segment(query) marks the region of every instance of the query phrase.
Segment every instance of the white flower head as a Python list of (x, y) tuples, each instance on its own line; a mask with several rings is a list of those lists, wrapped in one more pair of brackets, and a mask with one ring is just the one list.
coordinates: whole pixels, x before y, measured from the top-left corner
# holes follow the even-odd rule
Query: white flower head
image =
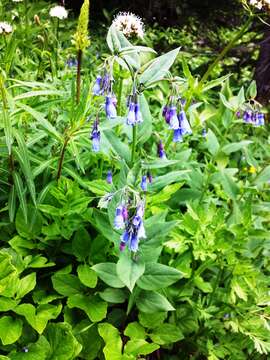
[(250, 5), (254, 6), (260, 10), (263, 10), (261, 9), (268, 11), (270, 11), (270, 0), (249, 0)]
[(22, 2), (24, 0), (11, 0), (14, 2)]
[(68, 13), (66, 9), (62, 6), (58, 6), (58, 5), (56, 6), (52, 8), (51, 8), (49, 13), (51, 17), (55, 17), (61, 20), (66, 19), (68, 17)]
[(9, 23), (5, 22), (0, 22), (0, 34), (10, 34), (13, 30), (12, 26)]
[(144, 25), (141, 18), (137, 16), (132, 13), (126, 12), (120, 12), (114, 19), (112, 24), (127, 37), (134, 35), (140, 38), (143, 38), (144, 34)]

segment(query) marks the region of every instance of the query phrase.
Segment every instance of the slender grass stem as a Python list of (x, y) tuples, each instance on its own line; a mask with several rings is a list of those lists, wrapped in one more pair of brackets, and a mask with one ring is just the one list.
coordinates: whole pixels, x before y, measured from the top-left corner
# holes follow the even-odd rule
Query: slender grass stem
[(63, 164), (65, 155), (66, 148), (68, 144), (69, 138), (70, 137), (66, 137), (63, 145), (62, 148), (58, 164), (57, 178), (56, 176), (57, 182), (60, 178), (62, 173)]
[(77, 105), (80, 101), (81, 85), (81, 70), (82, 54), (82, 50), (78, 50), (77, 59), (77, 80), (76, 84), (77, 84), (76, 99)]

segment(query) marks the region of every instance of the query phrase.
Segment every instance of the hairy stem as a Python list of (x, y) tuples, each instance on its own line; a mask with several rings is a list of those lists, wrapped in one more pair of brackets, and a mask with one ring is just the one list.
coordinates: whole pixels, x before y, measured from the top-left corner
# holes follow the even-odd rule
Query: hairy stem
[(82, 54), (82, 50), (78, 50), (77, 59), (77, 83), (76, 100), (77, 104), (78, 104), (80, 100), (81, 86), (81, 70)]

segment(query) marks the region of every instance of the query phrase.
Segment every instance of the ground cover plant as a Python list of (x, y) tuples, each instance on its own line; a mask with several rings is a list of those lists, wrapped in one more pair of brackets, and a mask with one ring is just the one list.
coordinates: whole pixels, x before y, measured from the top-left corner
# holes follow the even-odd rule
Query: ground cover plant
[(143, 22), (133, 14), (120, 13), (108, 28), (106, 38), (95, 41), (89, 32), (89, 1), (85, 0), (78, 19), (62, 6), (46, 4), (46, 2), (2, 1), (0, 8), (0, 230), (0, 360), (99, 359), (104, 360), (173, 359), (267, 359), (270, 353), (269, 274), (270, 147), (266, 109), (256, 101), (256, 83), (250, 78), (240, 87), (229, 73), (217, 78), (217, 68), (230, 49), (241, 42), (255, 17), (262, 18), (269, 5), (267, 1), (243, 2), (245, 12), (241, 26), (233, 31), (226, 47), (202, 75), (188, 65), (187, 55), (181, 53), (181, 44), (162, 54), (151, 47), (151, 31), (145, 38)]

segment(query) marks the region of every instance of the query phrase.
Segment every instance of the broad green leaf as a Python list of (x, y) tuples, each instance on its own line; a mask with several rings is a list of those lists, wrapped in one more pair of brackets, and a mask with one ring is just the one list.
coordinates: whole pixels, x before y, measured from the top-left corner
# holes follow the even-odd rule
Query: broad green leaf
[(96, 195), (105, 195), (105, 194), (110, 192), (111, 190), (111, 185), (109, 185), (106, 181), (101, 179), (97, 179), (97, 180), (90, 181), (86, 183), (88, 188), (92, 192)]
[(153, 329), (160, 325), (164, 322), (167, 317), (167, 312), (163, 312), (149, 313), (140, 312), (139, 315), (139, 320), (141, 325), (149, 329)]
[(217, 138), (213, 131), (210, 129), (209, 129), (206, 136), (206, 146), (211, 154), (214, 155), (216, 155), (219, 150), (220, 146)]
[(167, 324), (165, 323), (153, 329), (152, 333), (149, 335), (152, 341), (160, 345), (171, 344), (180, 340), (184, 339), (184, 336), (180, 329), (174, 324)]
[(27, 303), (19, 305), (13, 310), (13, 311), (20, 315), (24, 316), (28, 323), (40, 334), (42, 334), (47, 325), (48, 321), (52, 319), (56, 319), (59, 315), (61, 313), (62, 305), (55, 305), (47, 304), (41, 305), (36, 308), (31, 304), (25, 304)]
[(113, 132), (113, 131), (107, 130), (103, 132), (104, 135), (108, 141), (111, 147), (111, 150), (122, 159), (122, 157), (125, 161), (130, 162), (131, 158), (131, 154), (129, 146), (121, 141), (117, 135)]
[(0, 338), (2, 342), (3, 345), (8, 345), (13, 343), (17, 341), (20, 337), (22, 333), (22, 320), (13, 318), (10, 316), (4, 316), (0, 318)]
[(84, 285), (91, 288), (95, 288), (97, 283), (97, 276), (95, 271), (89, 266), (85, 264), (83, 265), (79, 265), (77, 269), (78, 276), (83, 285)]
[(146, 313), (152, 313), (170, 311), (174, 311), (175, 309), (174, 308), (165, 297), (157, 292), (151, 291), (141, 291), (141, 292), (136, 300), (136, 304), (139, 310)]
[[(11, 360), (47, 360), (50, 352), (50, 346), (48, 342), (44, 336), (40, 336), (38, 340), (35, 343), (27, 344), (27, 352), (24, 352), (19, 349), (16, 353), (12, 351), (9, 355)], [(0, 359), (1, 360), (1, 356)]]
[(129, 323), (124, 332), (124, 335), (129, 337), (131, 339), (144, 339), (146, 338), (146, 334), (145, 330), (142, 325), (141, 325), (137, 322), (131, 322), (133, 323)]
[(147, 355), (152, 353), (158, 349), (159, 349), (159, 345), (153, 343), (149, 343), (146, 341), (142, 339), (131, 339), (133, 340), (129, 340), (125, 346), (125, 354), (131, 354), (137, 357), (139, 355)]
[(92, 267), (93, 270), (97, 273), (98, 277), (108, 285), (114, 288), (121, 288), (125, 286), (125, 285), (120, 279), (117, 274), (116, 268), (116, 264), (107, 262), (108, 263), (100, 263), (93, 266)]
[(247, 146), (253, 142), (248, 140), (245, 140), (235, 143), (228, 144), (224, 146), (223, 146), (221, 150), (226, 154), (229, 154), (237, 151), (242, 150)]
[(101, 292), (98, 293), (101, 298), (105, 301), (111, 303), (116, 303), (114, 304), (126, 302), (125, 301), (127, 296), (126, 296), (125, 292), (121, 289), (108, 288)]
[(179, 52), (180, 48), (177, 48), (165, 54), (160, 56), (153, 60), (139, 78), (139, 82), (145, 86), (145, 87), (149, 87), (150, 86), (154, 83), (161, 80), (167, 75), (170, 68), (174, 62)]
[(139, 98), (140, 109), (142, 114), (143, 122), (143, 123), (138, 125), (138, 144), (142, 145), (143, 144), (148, 140), (152, 133), (152, 116), (149, 107), (148, 103), (144, 95), (142, 93)]
[(14, 98), (15, 101), (20, 100), (27, 98), (35, 97), (40, 96), (57, 96), (62, 97), (66, 95), (62, 92), (57, 90), (34, 90), (36, 91), (31, 91), (18, 95), (15, 97)]
[(36, 273), (32, 273), (28, 275), (19, 280), (17, 293), (16, 294), (16, 299), (20, 299), (24, 297), (24, 296), (35, 288), (36, 284)]
[(266, 167), (257, 175), (257, 176), (254, 181), (254, 184), (257, 185), (261, 184), (262, 183), (268, 183), (270, 179), (270, 165)]
[(182, 273), (178, 270), (169, 266), (157, 263), (146, 263), (144, 274), (138, 280), (137, 284), (141, 289), (148, 290), (156, 290), (167, 287), (177, 281), (183, 277)]
[(91, 240), (89, 232), (83, 227), (82, 227), (77, 230), (73, 239), (72, 240), (72, 250), (73, 254), (77, 257), (78, 261), (84, 261), (90, 253)]
[(125, 253), (123, 253), (120, 258), (116, 266), (116, 271), (119, 278), (128, 288), (131, 292), (132, 292), (136, 282), (142, 275), (143, 274), (145, 269), (145, 265), (144, 262), (138, 261), (133, 260), (130, 256)]
[(100, 296), (89, 296), (78, 294), (77, 294), (68, 298), (68, 300), (67, 304), (69, 308), (73, 308), (75, 307), (80, 309), (84, 311), (92, 322), (98, 322), (102, 320), (106, 317), (107, 311), (107, 303), (103, 301), (98, 297)]
[(153, 179), (153, 183), (149, 186), (149, 190), (152, 191), (157, 191), (165, 186), (175, 182), (181, 182), (184, 180), (186, 180), (189, 172), (189, 170), (182, 170), (178, 171), (174, 171), (170, 172), (165, 175), (159, 176)]
[(49, 324), (45, 334), (46, 338), (50, 344), (51, 350), (49, 356), (46, 360), (69, 360), (76, 359), (82, 349), (82, 345), (76, 339), (72, 332), (72, 328), (69, 324), (65, 323), (56, 323), (54, 324)]
[(117, 329), (112, 325), (108, 323), (103, 323), (98, 325), (98, 331), (100, 335), (103, 339), (105, 343), (105, 347), (103, 348), (103, 352), (106, 360), (122, 360), (122, 343), (121, 338)]
[(28, 204), (26, 210), (28, 215), (27, 217), (27, 221), (25, 221), (25, 218), (23, 212), (22, 207), (19, 208), (17, 212), (15, 222), (17, 232), (18, 230), (19, 235), (26, 238), (35, 239), (41, 232), (42, 227), (43, 223), (43, 219), (41, 213), (32, 205)]
[(69, 296), (74, 295), (80, 293), (83, 289), (83, 288), (79, 280), (75, 275), (69, 274), (56, 274), (52, 276), (52, 278), (53, 288), (60, 294), (65, 296)]
[(17, 194), (20, 201), (21, 208), (24, 218), (24, 219), (27, 224), (28, 219), (27, 206), (25, 194), (25, 191), (22, 180), (19, 174), (20, 173), (18, 173), (14, 171), (13, 174), (13, 178), (16, 191)]

